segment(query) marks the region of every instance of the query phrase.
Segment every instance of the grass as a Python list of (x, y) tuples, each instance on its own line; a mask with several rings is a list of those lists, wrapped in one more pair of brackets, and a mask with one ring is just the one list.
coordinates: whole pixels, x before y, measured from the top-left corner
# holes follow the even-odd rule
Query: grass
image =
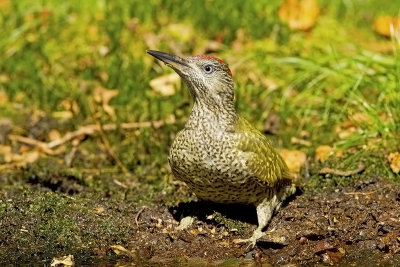
[[(145, 49), (154, 49), (186, 55), (204, 53), (211, 40), (219, 43), (213, 54), (228, 62), (234, 74), (238, 111), (261, 131), (270, 114), (277, 114), (281, 125), (277, 134), (269, 136), (280, 147), (303, 150), (310, 159), (310, 177), (306, 182), (307, 191), (332, 189), (353, 184), (359, 179), (384, 178), (399, 182), (399, 175), (392, 172), (386, 158), (388, 152), (400, 151), (400, 71), (399, 40), (382, 38), (373, 32), (373, 19), (380, 15), (398, 16), (399, 8), (396, 1), (360, 0), (319, 0), (321, 14), (314, 28), (307, 32), (292, 31), (280, 21), (277, 14), (281, 1), (180, 1), (151, 0), (145, 1), (98, 1), (92, 0), (14, 1), (0, 0), (0, 98), (0, 119), (10, 119), (13, 125), (11, 133), (31, 137), (47, 143), (50, 130), (56, 129), (63, 134), (96, 121), (103, 123), (138, 122), (175, 119), (176, 123), (156, 128), (144, 128), (107, 132), (106, 137), (115, 153), (133, 176), (127, 180), (108, 152), (101, 137), (91, 137), (81, 142), (69, 169), (65, 164), (65, 158), (73, 148), (69, 142), (62, 154), (43, 158), (24, 168), (0, 173), (0, 222), (36, 222), (28, 227), (33, 239), (27, 240), (18, 232), (21, 227), (2, 228), (0, 235), (16, 231), (11, 243), (17, 248), (23, 244), (43, 249), (48, 244), (63, 244), (57, 248), (49, 245), (46, 258), (60, 251), (70, 251), (74, 246), (81, 255), (88, 253), (84, 245), (97, 243), (97, 235), (84, 231), (73, 222), (87, 224), (103, 238), (105, 244), (123, 243), (132, 230), (120, 220), (118, 209), (112, 217), (98, 217), (93, 211), (97, 204), (111, 198), (110, 210), (116, 210), (115, 206), (145, 203), (174, 205), (189, 196), (176, 190), (167, 161), (168, 150), (176, 134), (183, 126), (190, 111), (190, 95), (182, 85), (174, 95), (168, 97), (155, 93), (148, 84), (152, 79), (173, 72), (145, 53)], [(317, 172), (323, 167), (353, 169), (361, 160), (367, 167), (364, 172), (350, 177), (321, 177)], [(119, 94), (109, 102), (116, 115), (110, 115), (97, 100), (97, 88), (117, 89)], [(314, 160), (315, 149), (322, 145), (329, 145), (344, 152), (342, 157), (331, 157), (322, 163)], [(11, 146), (15, 154), (35, 148), (6, 140), (2, 145)], [(301, 138), (308, 135), (309, 147), (291, 142), (292, 137)], [(78, 189), (71, 198), (65, 196), (69, 191), (62, 187)], [(0, 167), (8, 164), (0, 153)], [(0, 258), (8, 253), (0, 249)], [(19, 257), (17, 249), (11, 258)], [(63, 240), (51, 240), (55, 235)]]
[[(208, 1), (183, 2), (178, 8), (175, 2), (155, 0), (144, 3), (138, 1), (128, 4), (123, 1), (68, 1), (42, 1), (32, 4), (28, 1), (6, 1), (0, 10), (0, 20), (3, 30), (0, 36), (0, 51), (5, 57), (0, 66), (3, 79), (0, 89), (8, 95), (10, 101), (1, 107), (3, 117), (12, 117), (15, 122), (20, 123), (20, 113), (13, 112), (12, 103), (23, 104), (22, 110), (27, 115), (39, 109), (50, 115), (66, 109), (61, 103), (66, 100), (77, 105), (78, 109), (74, 113), (74, 119), (63, 123), (65, 129), (72, 129), (91, 122), (94, 112), (90, 105), (94, 100), (94, 88), (101, 87), (119, 90), (119, 95), (110, 103), (116, 110), (116, 118), (100, 113), (100, 121), (113, 122), (164, 120), (172, 115), (178, 120), (177, 126), (167, 126), (157, 130), (140, 129), (133, 134), (124, 132), (110, 137), (124, 163), (138, 176), (149, 176), (144, 167), (154, 163), (159, 170), (166, 164), (165, 156), (174, 134), (181, 128), (190, 110), (188, 92), (181, 88), (174, 96), (166, 97), (154, 93), (149, 86), (149, 80), (171, 71), (154, 63), (152, 58), (145, 54), (145, 49), (176, 50), (187, 55), (200, 50), (211, 39), (222, 40), (222, 45), (218, 55), (230, 63), (235, 74), (239, 111), (260, 129), (271, 111), (277, 112), (283, 123), (278, 136), (285, 147), (297, 147), (290, 143), (290, 136), (299, 136), (301, 131), (309, 131), (312, 148), (301, 147), (310, 154), (317, 145), (328, 144), (344, 149), (361, 148), (372, 139), (379, 139), (375, 146), (368, 145), (368, 149), (398, 149), (398, 121), (400, 116), (399, 75), (400, 65), (397, 51), (372, 51), (368, 44), (387, 45), (391, 42), (372, 33), (373, 16), (384, 14), (397, 15), (396, 5), (390, 2), (368, 1), (320, 1), (322, 15), (311, 32), (291, 32), (276, 16), (281, 1), (262, 3), (255, 1), (231, 1), (229, 5)], [(352, 118), (353, 114), (362, 114), (365, 120), (352, 122), (357, 128), (356, 134), (344, 139), (338, 138), (335, 128)], [(265, 86), (265, 81), (272, 81), (274, 87)], [(116, 145), (121, 138), (125, 140), (120, 147)], [(236, 42), (242, 49), (232, 49)], [(393, 47), (398, 47), (398, 43), (394, 40)], [(160, 173), (155, 171), (154, 176), (159, 177)]]

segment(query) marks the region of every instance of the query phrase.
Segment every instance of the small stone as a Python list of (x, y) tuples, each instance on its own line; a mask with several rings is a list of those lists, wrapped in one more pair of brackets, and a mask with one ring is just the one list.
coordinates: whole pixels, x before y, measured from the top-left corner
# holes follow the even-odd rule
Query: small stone
[(179, 225), (179, 226), (175, 229), (179, 231), (184, 230), (191, 226), (192, 225), (194, 221), (194, 217), (188, 216), (183, 218), (182, 218)]

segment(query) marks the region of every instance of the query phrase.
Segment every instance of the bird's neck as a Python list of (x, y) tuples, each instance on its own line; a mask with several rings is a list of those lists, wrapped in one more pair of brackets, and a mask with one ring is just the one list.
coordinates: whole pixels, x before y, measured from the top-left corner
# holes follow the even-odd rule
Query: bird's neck
[(228, 131), (229, 132), (234, 131), (234, 126), (238, 117), (233, 103), (228, 103), (224, 105), (213, 103), (205, 102), (198, 99), (195, 99), (193, 107), (188, 121), (185, 128), (191, 128), (199, 130), (210, 131), (214, 131), (216, 130), (224, 132)]

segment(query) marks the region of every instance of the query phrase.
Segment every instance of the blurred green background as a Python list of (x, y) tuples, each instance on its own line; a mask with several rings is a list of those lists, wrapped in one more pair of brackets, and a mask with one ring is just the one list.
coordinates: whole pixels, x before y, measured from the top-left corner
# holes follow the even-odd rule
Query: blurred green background
[[(173, 72), (145, 53), (146, 48), (174, 53), (182, 56), (209, 53), (217, 56), (230, 64), (236, 82), (237, 106), (241, 114), (262, 130), (272, 114), (277, 115), (279, 126), (271, 138), (281, 147), (303, 150), (311, 158), (319, 145), (328, 145), (360, 158), (359, 152), (378, 151), (385, 169), (384, 176), (395, 178), (386, 163), (386, 154), (399, 148), (398, 138), (400, 113), (398, 39), (379, 36), (373, 29), (374, 19), (383, 15), (397, 16), (400, 7), (396, 1), (356, 0), (318, 1), (320, 14), (312, 28), (306, 31), (291, 30), (277, 15), (283, 1), (169, 1), (159, 0), (137, 1), (23, 1), (1, 0), (0, 5), (0, 91), (5, 99), (0, 106), (0, 117), (11, 119), (15, 125), (22, 126), (13, 132), (32, 137), (32, 132), (24, 126), (28, 117), (39, 113), (55, 122), (48, 130), (55, 128), (63, 133), (93, 122), (93, 114), (103, 123), (138, 122), (175, 119), (176, 123), (156, 129), (140, 128), (133, 131), (118, 131), (109, 135), (110, 142), (123, 163), (133, 174), (146, 180), (151, 172), (157, 182), (167, 173), (166, 157), (169, 146), (175, 134), (183, 125), (190, 111), (190, 97), (184, 86), (176, 85), (176, 93), (169, 96), (150, 88), (150, 80)], [(101, 109), (95, 110), (90, 106), (100, 92), (95, 89), (116, 90), (117, 94), (109, 103), (116, 115)], [(292, 141), (293, 137), (304, 138), (310, 143), (305, 146)], [(45, 132), (34, 137), (45, 142), (50, 140)], [(106, 161), (101, 164), (113, 166), (115, 162)]]

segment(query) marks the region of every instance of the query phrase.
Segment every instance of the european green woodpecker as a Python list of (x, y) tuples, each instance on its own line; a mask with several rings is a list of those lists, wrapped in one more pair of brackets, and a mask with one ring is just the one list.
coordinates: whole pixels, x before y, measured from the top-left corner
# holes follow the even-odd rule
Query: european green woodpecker
[(147, 53), (160, 60), (173, 69), (184, 81), (188, 87), (194, 101), (192, 111), (184, 129), (178, 134), (170, 149), (169, 156), (169, 163), (176, 179), (184, 181), (199, 199), (220, 203), (253, 204), (256, 208), (258, 221), (258, 225), (251, 238), (240, 240), (240, 242), (249, 242), (254, 246), (259, 238), (263, 236), (262, 230), (267, 226), (272, 216), (280, 207), (284, 200), (295, 192), (290, 173), (284, 161), (266, 137), (248, 122), (237, 114), (234, 102), (234, 81), (228, 65), (221, 60), (210, 56), (195, 56), (184, 58), (158, 51), (148, 50)]

